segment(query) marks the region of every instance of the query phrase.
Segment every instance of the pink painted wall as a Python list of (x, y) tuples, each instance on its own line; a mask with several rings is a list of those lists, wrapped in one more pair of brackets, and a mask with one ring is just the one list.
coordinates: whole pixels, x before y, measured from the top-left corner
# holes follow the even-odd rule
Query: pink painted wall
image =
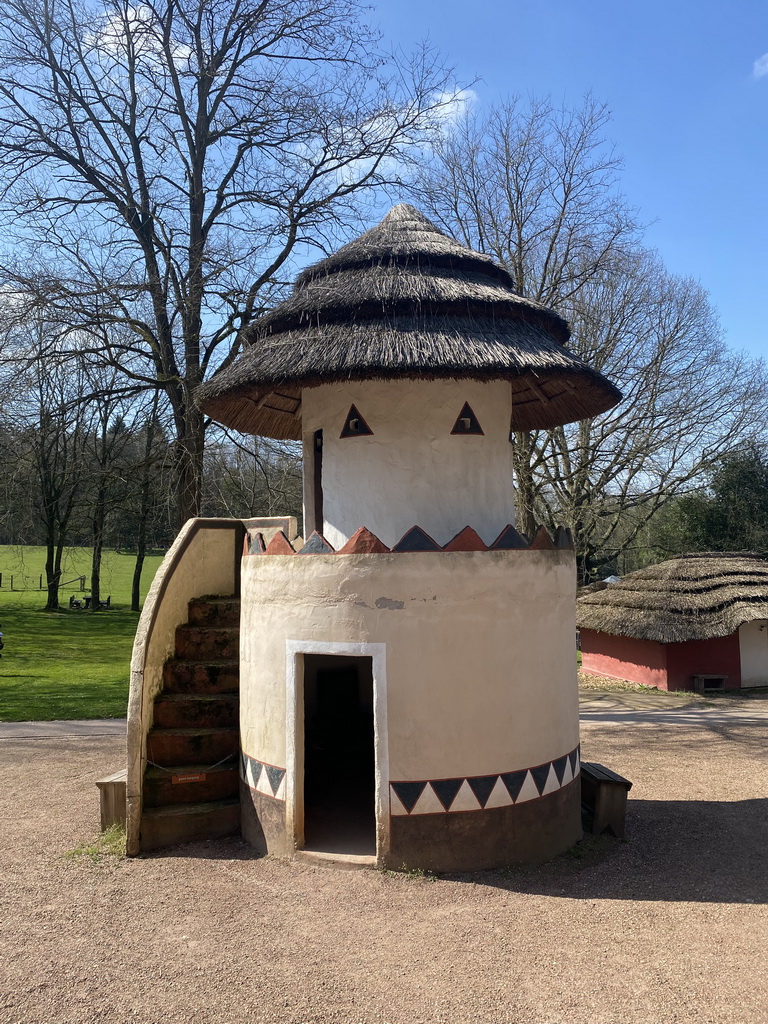
[(630, 681), (661, 689), (667, 689), (667, 656), (665, 646), (659, 643), (626, 637), (621, 637), (581, 628), (582, 671)]
[(666, 645), (667, 651), (667, 672), (669, 689), (693, 689), (693, 675), (700, 674), (727, 676), (726, 687), (730, 689), (738, 689), (741, 685), (740, 655), (738, 631), (726, 637), (684, 642)]
[(586, 629), (581, 629), (582, 671), (630, 681), (665, 690), (693, 690), (693, 675), (722, 675), (727, 677), (726, 688), (737, 689), (741, 687), (740, 654), (738, 632), (722, 638), (667, 644), (616, 636)]

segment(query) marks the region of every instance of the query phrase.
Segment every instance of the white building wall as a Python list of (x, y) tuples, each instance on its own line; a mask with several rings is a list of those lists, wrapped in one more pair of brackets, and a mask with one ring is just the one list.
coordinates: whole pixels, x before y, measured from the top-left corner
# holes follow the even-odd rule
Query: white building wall
[(383, 645), (386, 652), (388, 739), (387, 760), (392, 779), (418, 779), (490, 774), (541, 764), (574, 749), (578, 742), (578, 698), (574, 652), (575, 576), (572, 551), (514, 551), (361, 555), (248, 556), (241, 563), (241, 729), (243, 750), (252, 757), (283, 768), (286, 764), (286, 643), (312, 650), (312, 644)]
[(739, 629), (739, 639), (741, 670), (741, 686), (763, 686), (768, 685), (768, 620), (754, 620), (741, 625)]
[[(322, 480), (324, 521), (322, 533), (337, 550), (360, 526), (365, 526), (390, 547), (417, 524), (442, 545), (469, 524), (489, 545), (515, 516), (510, 430), (511, 398), (509, 383), (447, 380), (429, 381), (405, 380), (330, 384), (304, 390), (302, 396), (305, 467), (305, 531), (311, 522), (312, 493), (311, 472), (314, 431), (323, 430)], [(465, 402), (469, 404), (485, 434), (481, 435), (454, 435), (450, 434)], [(372, 436), (340, 437), (352, 403), (373, 432)]]

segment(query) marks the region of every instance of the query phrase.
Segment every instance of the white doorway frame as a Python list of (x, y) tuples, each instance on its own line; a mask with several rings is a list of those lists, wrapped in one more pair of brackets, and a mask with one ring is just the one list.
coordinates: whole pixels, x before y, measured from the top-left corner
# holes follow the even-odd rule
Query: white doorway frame
[(386, 643), (347, 643), (286, 640), (286, 826), (293, 837), (294, 849), (302, 849), (304, 842), (304, 655), (322, 655), (371, 658), (373, 685), (375, 777), (376, 851), (377, 862), (381, 863), (389, 850), (389, 756), (387, 706)]

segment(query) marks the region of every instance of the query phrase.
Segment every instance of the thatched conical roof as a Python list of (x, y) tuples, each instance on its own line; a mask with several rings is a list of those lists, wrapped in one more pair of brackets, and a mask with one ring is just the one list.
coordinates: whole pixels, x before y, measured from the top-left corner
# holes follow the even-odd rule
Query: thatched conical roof
[(591, 588), (577, 599), (577, 625), (581, 628), (663, 643), (706, 639), (731, 635), (742, 623), (758, 619), (768, 619), (768, 560), (756, 553), (691, 553), (629, 574), (619, 582), (609, 584), (599, 590)]
[(400, 203), (378, 225), (299, 275), (292, 296), (252, 325), (244, 339), (245, 349), (234, 363), (198, 390), (198, 403), (207, 414), (234, 429), (280, 438), (300, 437), (300, 389), (334, 381), (396, 378), (510, 380), (513, 394), (513, 428), (550, 427), (597, 414), (615, 405), (621, 396), (614, 386), (564, 347), (570, 333), (566, 322), (546, 307), (515, 294), (509, 274), (487, 256), (474, 252), (448, 237), (413, 207)]

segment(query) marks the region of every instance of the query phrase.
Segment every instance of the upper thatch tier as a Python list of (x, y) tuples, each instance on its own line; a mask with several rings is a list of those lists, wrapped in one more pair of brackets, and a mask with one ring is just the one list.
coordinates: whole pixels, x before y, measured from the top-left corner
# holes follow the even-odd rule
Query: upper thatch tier
[(226, 425), (242, 431), (280, 438), (300, 438), (301, 389), (335, 381), (403, 378), (509, 380), (513, 389), (513, 429), (551, 427), (597, 414), (615, 405), (621, 396), (615, 387), (563, 346), (570, 334), (567, 323), (546, 307), (515, 294), (509, 274), (488, 257), (466, 248), (444, 234), (413, 207), (400, 203), (378, 225), (299, 275), (292, 296), (258, 321), (247, 331), (244, 351), (234, 363), (198, 390), (198, 402), (205, 412)]
[(742, 623), (757, 619), (768, 619), (768, 561), (756, 553), (724, 553), (688, 554), (629, 574), (619, 582), (608, 584), (602, 589), (584, 593), (577, 601), (577, 623), (579, 627), (627, 637), (669, 643), (726, 636), (734, 632)]

